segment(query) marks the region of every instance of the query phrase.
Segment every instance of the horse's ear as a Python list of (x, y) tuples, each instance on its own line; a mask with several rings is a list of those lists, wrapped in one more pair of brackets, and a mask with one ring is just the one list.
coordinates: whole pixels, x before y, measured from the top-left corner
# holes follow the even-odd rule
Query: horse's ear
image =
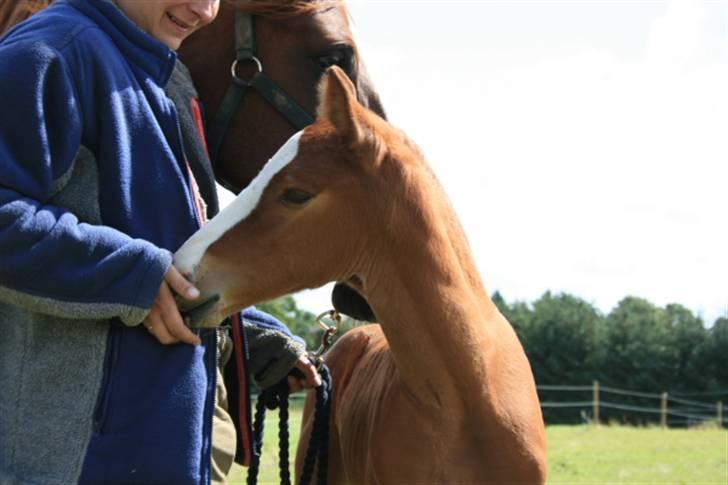
[(342, 69), (336, 66), (332, 66), (326, 72), (319, 87), (320, 99), (320, 107), (319, 116), (330, 121), (338, 132), (345, 136), (353, 145), (363, 140), (363, 131), (356, 114), (358, 103), (354, 85)]

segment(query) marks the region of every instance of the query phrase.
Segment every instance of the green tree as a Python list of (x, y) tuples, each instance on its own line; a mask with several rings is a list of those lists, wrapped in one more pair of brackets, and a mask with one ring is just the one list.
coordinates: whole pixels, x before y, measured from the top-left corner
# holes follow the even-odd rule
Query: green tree
[(688, 391), (705, 390), (707, 385), (707, 377), (703, 369), (704, 362), (700, 352), (709, 336), (702, 320), (693, 314), (690, 310), (679, 304), (670, 304), (665, 307), (665, 312), (670, 331), (670, 335), (673, 363), (673, 376), (672, 383), (663, 383), (663, 388), (678, 391)]
[(644, 299), (630, 296), (622, 299), (606, 318), (605, 339), (606, 350), (601, 366), (600, 379), (605, 385), (651, 392), (662, 392), (673, 378), (674, 364), (670, 322), (666, 312)]
[(538, 384), (561, 384), (565, 383), (580, 384), (590, 383), (595, 375), (597, 363), (594, 358), (597, 354), (599, 337), (598, 328), (602, 317), (591, 304), (577, 297), (565, 293), (554, 295), (547, 291), (533, 306), (533, 315), (528, 334), (530, 356)]
[(703, 364), (701, 367), (705, 377), (705, 385), (708, 390), (722, 391), (728, 389), (728, 351), (728, 317), (721, 317), (716, 320), (713, 325), (708, 331), (708, 336), (702, 346), (699, 355), (703, 356)]

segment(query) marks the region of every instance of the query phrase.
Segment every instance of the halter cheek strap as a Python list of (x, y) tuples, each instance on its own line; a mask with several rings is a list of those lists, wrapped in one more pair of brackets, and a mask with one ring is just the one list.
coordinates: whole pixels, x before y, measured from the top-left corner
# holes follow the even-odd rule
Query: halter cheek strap
[[(281, 113), (296, 129), (300, 130), (313, 122), (314, 118), (299, 105), (268, 76), (264, 73), (262, 64), (255, 54), (255, 34), (253, 17), (236, 10), (235, 17), (236, 57), (231, 66), (231, 73), (232, 79), (215, 118), (211, 123), (209, 131), (210, 154), (213, 167), (217, 164), (219, 154), (224, 138), (248, 88), (253, 88)], [(248, 80), (242, 78), (237, 75), (237, 65), (251, 61), (257, 69), (256, 73)], [(231, 188), (232, 184), (221, 179), (221, 183), (227, 188)]]

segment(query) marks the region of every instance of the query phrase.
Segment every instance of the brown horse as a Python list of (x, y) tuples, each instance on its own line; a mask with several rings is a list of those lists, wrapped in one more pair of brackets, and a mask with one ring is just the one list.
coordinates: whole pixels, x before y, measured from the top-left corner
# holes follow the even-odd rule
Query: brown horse
[[(210, 120), (218, 116), (226, 90), (231, 81), (231, 65), (235, 57), (236, 16), (235, 11), (243, 12), (254, 18), (253, 35), (254, 55), (260, 63), (250, 62), (241, 63), (237, 70), (242, 79), (250, 79), (259, 67), (281, 90), (275, 95), (288, 96), (307, 113), (315, 114), (318, 103), (316, 87), (325, 69), (332, 65), (339, 65), (355, 83), (360, 102), (384, 116), (382, 106), (357, 49), (350, 26), (348, 10), (342, 0), (239, 0), (223, 3), (218, 17), (212, 24), (186, 40), (179, 52), (180, 57), (190, 70)], [(232, 120), (232, 127), (223, 141), (218, 160), (214, 160), (216, 176), (228, 182), (232, 191), (237, 192), (251, 181), (276, 150), (294, 133), (303, 127), (295, 127), (275, 108), (275, 103), (262, 97), (258, 91), (249, 88)]]
[[(407, 484), (412, 483), (542, 483), (546, 476), (544, 427), (531, 369), (514, 331), (486, 293), (475, 266), (466, 238), (446, 197), (419, 150), (405, 136), (357, 102), (352, 85), (341, 71), (333, 67), (322, 88), (322, 105), (318, 121), (290, 139), (232, 204), (183, 245), (174, 257), (177, 265), (194, 280), (208, 302), (203, 320), (212, 324), (240, 308), (305, 287), (315, 287), (334, 280), (347, 281), (366, 298), (382, 323), (347, 332), (326, 356), (334, 381), (329, 468), (331, 483)], [(307, 403), (301, 443), (310, 432), (311, 402)]]

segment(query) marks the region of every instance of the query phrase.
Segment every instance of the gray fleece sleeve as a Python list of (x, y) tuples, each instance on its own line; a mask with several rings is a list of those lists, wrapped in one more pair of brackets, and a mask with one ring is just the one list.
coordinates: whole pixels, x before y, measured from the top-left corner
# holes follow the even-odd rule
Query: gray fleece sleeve
[[(88, 277), (68, 278), (54, 278), (49, 275), (52, 267), (44, 263), (43, 257), (26, 257), (28, 263), (10, 270), (11, 251), (10, 236), (0, 240), (0, 301), (32, 311), (66, 319), (96, 320), (117, 317), (126, 325), (133, 326), (142, 322), (149, 312), (155, 296), (172, 261), (172, 252), (142, 240), (131, 238), (103, 225), (99, 203), (98, 168), (93, 153), (81, 144), (70, 169), (55, 181), (48, 195), (47, 204), (37, 211), (36, 217), (30, 217), (29, 199), (19, 208), (11, 210), (9, 204), (0, 208), (0, 233), (4, 224), (13, 229), (13, 234), (21, 234), (20, 228), (31, 225), (36, 219), (49, 219), (54, 210), (63, 211), (63, 217), (45, 223), (50, 227), (43, 236), (49, 247), (43, 254), (52, 261), (62, 253), (60, 264), (70, 265), (74, 257), (78, 264), (70, 267), (77, 270), (85, 263)], [(128, 284), (137, 295), (129, 301), (122, 301), (105, 298), (103, 290), (111, 287), (117, 279), (129, 275), (132, 268), (136, 276), (135, 283)], [(34, 245), (16, 243), (13, 250), (25, 255), (40, 243), (32, 239)], [(89, 255), (95, 251), (108, 253), (105, 257), (96, 255), (98, 262), (94, 263)], [(102, 232), (108, 236), (104, 240), (115, 241), (116, 247), (99, 239)], [(93, 279), (107, 267), (107, 277)], [(72, 240), (73, 244), (60, 246), (58, 240)], [(127, 261), (127, 264), (112, 265), (114, 261)], [(59, 229), (68, 229), (59, 233)]]

